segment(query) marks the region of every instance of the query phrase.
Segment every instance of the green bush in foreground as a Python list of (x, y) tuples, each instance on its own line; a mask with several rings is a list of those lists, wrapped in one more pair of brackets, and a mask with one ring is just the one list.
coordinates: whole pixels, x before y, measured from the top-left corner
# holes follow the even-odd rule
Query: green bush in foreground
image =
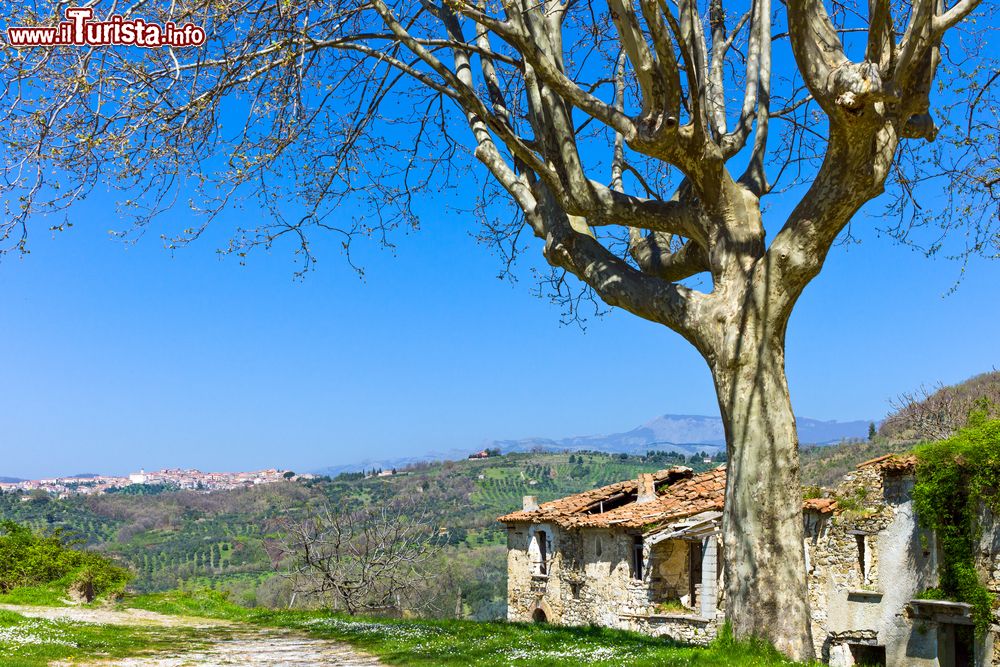
[(113, 563), (110, 559), (100, 554), (74, 549), (65, 541), (61, 532), (45, 535), (37, 534), (26, 527), (11, 521), (1, 521), (0, 526), (0, 594), (9, 594), (20, 589), (56, 584), (60, 585), (64, 594), (68, 588), (74, 588), (88, 597), (119, 596), (132, 577), (130, 571)]
[(918, 447), (915, 451), (918, 461), (916, 473), (917, 482), (913, 492), (914, 506), (922, 526), (935, 532), (942, 556), (939, 572), (940, 588), (925, 592), (921, 597), (953, 599), (971, 604), (977, 631), (983, 632), (991, 622), (996, 601), (993, 595), (978, 578), (975, 559), (976, 548), (981, 535), (978, 516), (983, 503), (996, 513), (1000, 508), (1000, 420), (987, 421), (984, 412), (970, 416), (970, 426), (949, 439)]

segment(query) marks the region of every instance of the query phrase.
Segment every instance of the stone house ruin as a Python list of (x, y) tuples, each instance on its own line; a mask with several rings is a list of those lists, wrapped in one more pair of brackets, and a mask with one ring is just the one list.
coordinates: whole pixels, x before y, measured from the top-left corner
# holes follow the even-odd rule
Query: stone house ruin
[[(919, 599), (921, 593), (938, 585), (939, 554), (934, 533), (920, 528), (913, 506), (912, 493), (915, 482), (916, 457), (889, 455), (862, 464), (842, 479), (835, 492), (839, 502), (832, 513), (820, 520), (805, 510), (806, 550), (814, 638), (819, 656), (832, 665), (871, 664), (956, 667), (1000, 665), (1000, 644), (995, 615), (987, 631), (976, 637), (970, 605), (947, 601)], [(984, 507), (979, 518), (983, 531), (979, 544), (977, 569), (981, 581), (995, 594), (1000, 592), (1000, 527)]]
[[(725, 609), (720, 529), (725, 483), (725, 466), (698, 475), (686, 467), (675, 467), (539, 505), (533, 496), (525, 496), (523, 509), (498, 518), (508, 529), (508, 620), (581, 625), (590, 624), (633, 630), (698, 644), (708, 643), (717, 635)], [(912, 457), (889, 456), (864, 463), (843, 479), (831, 497), (803, 500), (806, 559), (816, 655), (831, 665), (892, 665), (920, 667), (1000, 666), (1000, 631), (995, 622), (984, 636), (976, 636), (968, 604), (918, 599), (921, 593), (937, 584), (937, 555), (934, 537), (919, 527), (912, 507), (915, 461)], [(982, 580), (994, 592), (1000, 592), (1000, 521), (984, 514), (979, 567)]]
[(508, 528), (508, 619), (520, 621), (544, 621), (576, 625), (591, 624), (640, 630), (696, 642), (707, 642), (717, 633), (720, 582), (718, 522), (721, 517), (726, 472), (721, 468), (695, 477), (689, 468), (675, 467), (540, 505), (531, 496), (525, 498), (523, 510), (499, 518)]

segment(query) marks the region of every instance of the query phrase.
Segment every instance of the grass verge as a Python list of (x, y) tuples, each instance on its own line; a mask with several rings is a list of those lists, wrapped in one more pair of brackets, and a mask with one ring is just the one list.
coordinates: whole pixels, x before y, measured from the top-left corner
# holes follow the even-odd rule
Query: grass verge
[(30, 618), (11, 611), (0, 610), (0, 663), (5, 667), (41, 667), (60, 659), (112, 659), (162, 651), (177, 651), (179, 647), (198, 648), (204, 645), (194, 630), (187, 628), (162, 628), (76, 623)]
[(68, 595), (67, 590), (70, 582), (60, 581), (56, 582), (15, 588), (4, 594), (0, 594), (0, 604), (46, 606), (64, 606), (67, 602)]
[(782, 667), (796, 665), (762, 642), (737, 642), (725, 634), (708, 647), (696, 647), (635, 633), (595, 627), (572, 627), (496, 622), (405, 620), (353, 617), (319, 611), (284, 611), (243, 608), (229, 602), (219, 593), (207, 592), (183, 592), (143, 595), (126, 601), (128, 606), (169, 614), (220, 618), (262, 626), (295, 629), (315, 637), (343, 641), (377, 656), (386, 664), (445, 667), (529, 665), (543, 667), (569, 667), (577, 665), (618, 666), (673, 666)]

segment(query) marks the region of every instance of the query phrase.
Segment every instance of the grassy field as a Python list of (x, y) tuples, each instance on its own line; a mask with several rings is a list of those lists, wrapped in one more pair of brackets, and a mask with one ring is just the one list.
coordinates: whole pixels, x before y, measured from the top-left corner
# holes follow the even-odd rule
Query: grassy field
[[(514, 666), (570, 667), (575, 665), (690, 666), (776, 667), (793, 665), (766, 645), (721, 639), (708, 647), (696, 647), (634, 633), (594, 627), (573, 628), (548, 625), (442, 620), (392, 619), (348, 616), (322, 611), (251, 609), (232, 603), (219, 591), (206, 590), (194, 592), (177, 591), (130, 596), (114, 605), (120, 613), (136, 608), (179, 617), (217, 619), (236, 623), (234, 629), (251, 627), (290, 630), (319, 639), (340, 641), (379, 657), (385, 664), (452, 667), (478, 666), (487, 667)], [(177, 656), (219, 640), (219, 630), (185, 627), (179, 618), (179, 627), (107, 625), (40, 620), (0, 609), (0, 663), (5, 667), (36, 667), (57, 660), (113, 659), (133, 655)], [(20, 588), (0, 597), (0, 605), (62, 606), (61, 586), (54, 584)], [(110, 601), (88, 605), (96, 611), (112, 608)]]
[(75, 623), (30, 618), (11, 611), (0, 610), (0, 663), (5, 667), (41, 667), (55, 660), (89, 658), (111, 659), (174, 650), (181, 645), (193, 648), (202, 645), (196, 631), (186, 628), (158, 628)]
[(127, 601), (125, 605), (162, 613), (225, 619), (260, 626), (297, 630), (315, 637), (343, 641), (377, 656), (386, 664), (448, 667), (529, 665), (543, 667), (570, 667), (582, 664), (600, 666), (702, 666), (763, 667), (795, 665), (765, 645), (722, 638), (707, 648), (693, 647), (634, 633), (591, 627), (578, 628), (499, 622), (404, 620), (351, 617), (318, 611), (281, 611), (243, 608), (228, 602), (218, 594), (172, 592), (140, 596)]
[(66, 604), (68, 582), (61, 580), (51, 583), (32, 586), (26, 586), (15, 588), (8, 592), (0, 595), (0, 604), (17, 605), (48, 606), (62, 606)]

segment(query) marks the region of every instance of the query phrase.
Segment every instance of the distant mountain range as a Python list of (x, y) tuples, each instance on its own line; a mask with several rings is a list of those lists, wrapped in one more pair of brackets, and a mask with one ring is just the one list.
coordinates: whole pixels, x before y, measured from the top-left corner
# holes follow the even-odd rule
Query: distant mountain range
[[(555, 440), (546, 438), (529, 438), (517, 440), (496, 440), (489, 444), (506, 452), (541, 450), (591, 450), (612, 453), (640, 454), (650, 450), (678, 451), (689, 454), (704, 450), (712, 453), (725, 447), (725, 436), (721, 418), (695, 415), (672, 415), (668, 413), (626, 432), (603, 435), (578, 436)], [(869, 421), (823, 421), (807, 418), (796, 418), (800, 443), (822, 445), (838, 443), (846, 439), (866, 438), (869, 425)]]
[[(650, 450), (677, 451), (688, 455), (702, 451), (714, 453), (725, 448), (724, 428), (720, 417), (669, 414), (660, 416), (642, 425), (625, 432), (605, 435), (586, 435), (559, 439), (543, 438), (527, 438), (515, 440), (496, 440), (485, 442), (480, 448), (499, 448), (503, 452), (587, 450), (615, 453), (643, 454)], [(807, 418), (796, 418), (799, 437), (801, 444), (829, 445), (846, 440), (867, 437), (869, 421), (824, 421)], [(316, 472), (329, 475), (379, 468), (385, 469), (400, 468), (414, 463), (463, 458), (473, 452), (464, 450), (449, 450), (387, 460), (369, 460), (325, 468)]]

